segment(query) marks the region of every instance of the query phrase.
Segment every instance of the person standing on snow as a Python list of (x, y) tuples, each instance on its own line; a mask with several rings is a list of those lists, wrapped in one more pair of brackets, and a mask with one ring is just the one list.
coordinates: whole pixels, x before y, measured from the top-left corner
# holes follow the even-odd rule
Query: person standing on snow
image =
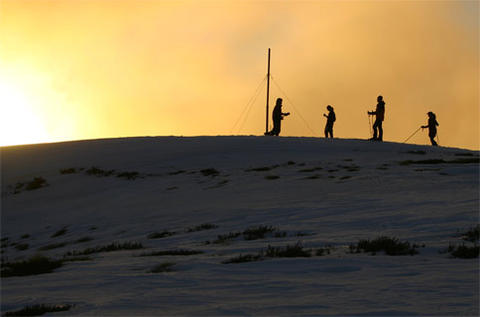
[(272, 113), (273, 127), (274, 128), (270, 131), (265, 133), (265, 135), (269, 135), (278, 136), (281, 130), (281, 120), (283, 120), (283, 117), (291, 114), (289, 112), (285, 113), (282, 113), (282, 102), (283, 102), (282, 98), (277, 98), (276, 103), (276, 104)]
[(422, 129), (427, 128), (429, 129), (429, 135), (432, 146), (436, 146), (438, 145), (436, 141), (433, 139), (436, 137), (437, 133), (437, 126), (439, 126), (439, 124), (436, 120), (436, 115), (432, 112), (428, 112), (427, 114), (429, 118), (428, 120), (428, 124), (424, 126), (421, 126)]
[(329, 138), (328, 137), (329, 134), (332, 139), (333, 137), (333, 127), (334, 123), (336, 120), (336, 118), (333, 107), (330, 105), (328, 105), (327, 108), (328, 112), (329, 111), (328, 115), (324, 114), (322, 115), (327, 118), (327, 120), (324, 132), (325, 134), (325, 138)]
[(377, 103), (376, 110), (374, 111), (369, 111), (368, 114), (371, 115), (375, 115), (376, 119), (373, 126), (374, 132), (373, 138), (370, 140), (377, 141), (383, 141), (383, 131), (382, 124), (384, 120), (385, 110), (385, 101), (384, 103), (383, 98), (381, 95), (377, 97)]

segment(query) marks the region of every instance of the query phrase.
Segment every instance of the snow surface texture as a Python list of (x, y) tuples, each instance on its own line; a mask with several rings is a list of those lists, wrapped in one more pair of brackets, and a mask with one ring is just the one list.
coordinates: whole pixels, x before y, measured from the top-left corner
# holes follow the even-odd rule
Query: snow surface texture
[[(73, 315), (245, 315), (308, 316), (329, 315), (381, 316), (442, 315), (475, 316), (479, 314), (479, 259), (459, 259), (442, 252), (451, 243), (461, 243), (458, 232), (476, 226), (479, 221), (479, 164), (422, 164), (400, 165), (401, 161), (439, 159), (447, 161), (478, 156), (478, 151), (354, 140), (244, 136), (240, 137), (162, 137), (111, 139), (1, 148), (2, 197), (1, 226), (3, 261), (13, 262), (39, 254), (61, 260), (67, 252), (103, 246), (116, 242), (141, 242), (146, 249), (93, 253), (90, 260), (69, 262), (51, 273), (27, 276), (1, 278), (1, 312), (15, 311), (34, 304), (73, 304), (72, 310), (52, 314), (56, 316)], [(383, 253), (351, 253), (348, 246), (362, 239), (372, 239), (386, 235), (423, 246), (415, 256), (389, 256)], [(294, 245), (299, 241), (312, 257), (265, 258), (261, 261), (226, 264), (222, 262), (240, 255), (257, 254), (271, 246)], [(240, 235), (223, 243), (215, 243), (218, 237), (261, 225), (274, 227), (280, 234), (267, 234), (264, 239), (246, 240)], [(195, 255), (137, 256), (143, 253), (180, 249), (204, 251)], [(18, 183), (27, 183), (35, 177), (46, 179), (46, 186), (33, 190), (15, 189)], [(155, 266), (165, 262), (173, 263), (167, 272), (150, 273)], [(98, 176), (87, 174), (92, 167), (112, 173)], [(162, 238), (148, 239), (151, 233), (170, 232)], [(319, 248), (330, 248), (330, 254), (315, 255)], [(215, 225), (206, 231), (196, 227), (203, 224)], [(117, 176), (123, 172), (133, 172), (130, 178)]]

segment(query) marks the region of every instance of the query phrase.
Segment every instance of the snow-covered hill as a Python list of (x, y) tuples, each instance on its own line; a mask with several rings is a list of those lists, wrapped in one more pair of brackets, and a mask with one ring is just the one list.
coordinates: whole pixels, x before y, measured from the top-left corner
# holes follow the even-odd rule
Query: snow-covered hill
[[(244, 136), (240, 137), (166, 137), (109, 139), (1, 148), (2, 200), (1, 208), (2, 270), (17, 262), (39, 254), (55, 259), (72, 259), (50, 273), (24, 276), (2, 277), (1, 312), (16, 311), (33, 304), (72, 305), (70, 310), (51, 315), (156, 315), (360, 315), (364, 316), (443, 315), (479, 315), (479, 259), (455, 258), (445, 250), (451, 245), (474, 245), (460, 236), (479, 224), (479, 151), (354, 140)], [(362, 239), (375, 239), (382, 235), (417, 245), (418, 254), (390, 256), (382, 252), (357, 253), (350, 248)], [(303, 257), (268, 257), (268, 250), (280, 251), (288, 245), (302, 251)], [(139, 249), (106, 252), (113, 242), (115, 246), (144, 247)], [(200, 251), (189, 255), (161, 255), (163, 251)], [(230, 260), (248, 259), (248, 253), (252, 262), (224, 264)]]

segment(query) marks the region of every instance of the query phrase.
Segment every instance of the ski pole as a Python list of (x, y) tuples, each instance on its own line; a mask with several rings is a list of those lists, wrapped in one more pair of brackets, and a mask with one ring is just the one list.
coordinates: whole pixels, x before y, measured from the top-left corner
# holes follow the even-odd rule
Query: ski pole
[(405, 143), (419, 131), (422, 127), (419, 127), (415, 132), (406, 139), (403, 143)]
[(370, 116), (367, 112), (368, 120), (368, 134), (371, 138), (372, 136), (372, 119), (371, 121)]

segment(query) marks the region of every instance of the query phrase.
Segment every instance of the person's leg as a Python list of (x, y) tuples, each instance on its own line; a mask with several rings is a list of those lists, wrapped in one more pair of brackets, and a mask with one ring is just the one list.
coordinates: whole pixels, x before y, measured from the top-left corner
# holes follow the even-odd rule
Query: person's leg
[(373, 139), (375, 140), (377, 139), (377, 135), (378, 123), (380, 121), (375, 121), (374, 125), (373, 126), (374, 133), (373, 134)]
[(378, 138), (378, 140), (383, 141), (383, 134), (382, 121), (379, 120), (378, 129), (379, 133)]
[(326, 126), (324, 130), (325, 139), (326, 138), (328, 138), (328, 126)]

